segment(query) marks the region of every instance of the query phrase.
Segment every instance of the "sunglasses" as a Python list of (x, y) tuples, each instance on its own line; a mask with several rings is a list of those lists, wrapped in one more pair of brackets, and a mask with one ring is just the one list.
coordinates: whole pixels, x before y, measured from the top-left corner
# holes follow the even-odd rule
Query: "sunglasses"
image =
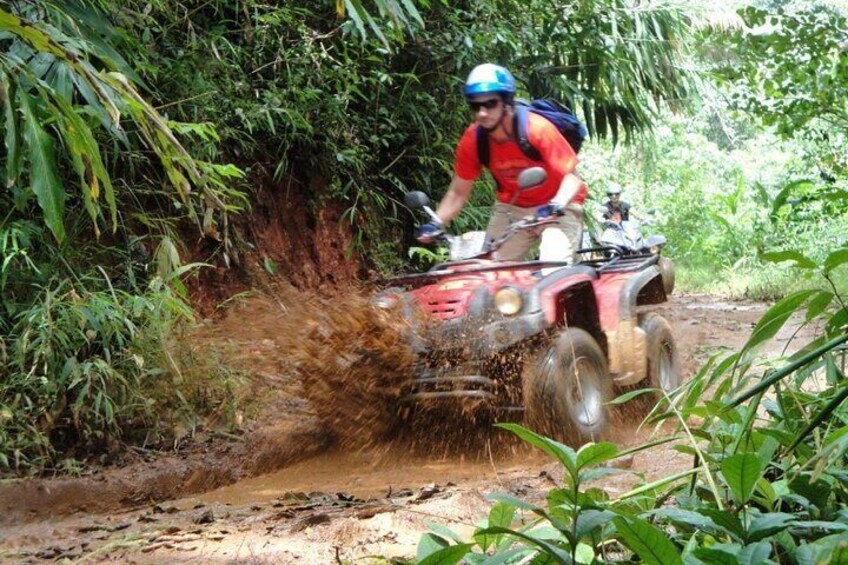
[(477, 113), (481, 108), (485, 108), (488, 110), (494, 109), (501, 103), (500, 99), (495, 98), (491, 99), (477, 102), (478, 101), (469, 101), (469, 106), (473, 113)]

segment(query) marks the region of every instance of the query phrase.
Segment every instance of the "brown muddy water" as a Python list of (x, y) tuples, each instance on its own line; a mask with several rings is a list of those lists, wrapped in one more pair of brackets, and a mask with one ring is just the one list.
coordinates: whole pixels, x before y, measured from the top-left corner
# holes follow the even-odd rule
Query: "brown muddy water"
[(435, 460), (431, 458), (411, 456), (397, 446), (388, 451), (376, 452), (371, 450), (355, 453), (336, 451), (318, 456), (270, 474), (243, 480), (235, 484), (195, 497), (201, 502), (239, 505), (254, 502), (263, 502), (283, 497), (290, 493), (308, 493), (318, 492), (341, 493), (361, 499), (386, 498), (399, 491), (435, 482), (446, 484), (480, 480), (498, 484), (501, 475), (525, 467), (532, 461), (542, 462), (545, 458), (526, 452), (491, 459), (452, 457)]

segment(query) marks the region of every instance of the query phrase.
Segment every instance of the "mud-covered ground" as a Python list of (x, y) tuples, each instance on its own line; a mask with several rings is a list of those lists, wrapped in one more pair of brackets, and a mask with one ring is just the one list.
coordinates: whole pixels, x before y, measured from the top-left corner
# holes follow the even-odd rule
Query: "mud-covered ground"
[[(536, 501), (561, 480), (561, 470), (544, 457), (488, 428), (460, 430), (465, 441), (461, 450), (437, 450), (445, 422), (422, 424), (392, 440), (372, 431), (371, 421), (355, 421), (355, 441), (339, 447), (329, 439), (315, 405), (310, 403), (297, 375), (308, 365), (321, 372), (335, 370), (324, 363), (356, 365), (355, 358), (315, 359), (339, 337), (310, 327), (317, 315), (340, 322), (358, 345), (344, 344), (351, 351), (377, 347), (393, 350), (392, 334), (373, 331), (379, 320), (361, 318), (353, 305), (332, 306), (317, 299), (291, 295), (272, 299), (253, 297), (232, 308), (226, 318), (202, 328), (193, 339), (199, 344), (213, 343), (250, 376), (246, 424), (236, 433), (205, 433), (186, 440), (184, 449), (172, 455), (142, 454), (135, 463), (80, 478), (0, 483), (0, 562), (41, 562), (48, 560), (94, 563), (344, 563), (413, 556), (419, 537), (432, 524), (442, 524), (466, 536), (491, 507), (486, 495), (498, 490)], [(657, 310), (670, 320), (676, 336), (685, 376), (690, 376), (717, 348), (740, 348), (767, 305), (749, 302), (726, 303), (709, 296), (677, 296)], [(667, 446), (660, 446), (615, 463), (628, 472), (604, 481), (603, 486), (613, 496), (627, 491), (641, 476), (649, 481), (685, 468), (692, 461)], [(652, 431), (619, 425), (610, 439), (626, 447), (649, 440)], [(779, 353), (792, 334), (787, 329), (774, 341), (772, 353)], [(403, 366), (403, 355), (389, 360)]]

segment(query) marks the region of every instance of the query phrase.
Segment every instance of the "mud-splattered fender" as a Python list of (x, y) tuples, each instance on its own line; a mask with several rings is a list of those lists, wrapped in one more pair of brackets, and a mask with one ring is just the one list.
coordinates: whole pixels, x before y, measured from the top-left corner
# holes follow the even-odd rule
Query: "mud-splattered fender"
[(563, 309), (568, 305), (564, 298), (566, 291), (576, 289), (598, 278), (597, 271), (590, 267), (578, 265), (560, 269), (540, 280), (533, 290), (537, 293), (540, 306), (544, 312), (545, 318), (549, 326), (555, 326), (564, 324), (566, 313)]
[(654, 265), (628, 278), (621, 285), (617, 305), (617, 324), (608, 311), (601, 317), (605, 320), (604, 329), (608, 345), (609, 370), (617, 386), (628, 386), (636, 384), (643, 380), (647, 374), (647, 362), (646, 333), (638, 326), (637, 305), (662, 303), (666, 298), (660, 269)]

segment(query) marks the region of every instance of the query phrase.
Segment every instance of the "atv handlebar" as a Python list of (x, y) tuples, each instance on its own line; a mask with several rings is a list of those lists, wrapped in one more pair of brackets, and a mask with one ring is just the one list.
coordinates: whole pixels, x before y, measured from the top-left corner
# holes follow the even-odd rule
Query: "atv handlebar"
[[(502, 246), (517, 232), (536, 228), (547, 225), (555, 224), (562, 213), (539, 219), (535, 215), (526, 216), (510, 224), (500, 237), (494, 240), (484, 243), (483, 248), (480, 253), (474, 256), (474, 258), (487, 258), (490, 256)], [(436, 242), (450, 244), (452, 239), (460, 237), (443, 232), (433, 238), (432, 243)]]

